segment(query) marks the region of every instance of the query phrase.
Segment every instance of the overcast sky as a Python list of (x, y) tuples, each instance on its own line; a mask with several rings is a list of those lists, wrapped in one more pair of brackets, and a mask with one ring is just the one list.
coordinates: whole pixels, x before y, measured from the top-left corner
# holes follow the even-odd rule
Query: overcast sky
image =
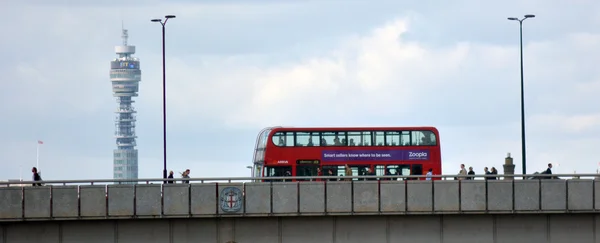
[(600, 161), (600, 70), (598, 62), (600, 55), (600, 2), (591, 0), (517, 0), (495, 1), (465, 0), (446, 1), (350, 0), (241, 0), (169, 1), (147, 0), (114, 1), (4, 0), (0, 2), (2, 37), (0, 41), (0, 69), (2, 85), (0, 92), (0, 179), (19, 178), (20, 166), (24, 177), (30, 178), (30, 168), (36, 164), (36, 140), (44, 141), (40, 148), (40, 168), (45, 179), (112, 178), (116, 101), (112, 95), (109, 71), (115, 45), (121, 45), (121, 22), (129, 31), (129, 44), (137, 47), (136, 56), (141, 59), (142, 80), (136, 101), (140, 178), (162, 177), (161, 28), (149, 20), (172, 13), (178, 17), (167, 23), (168, 169), (178, 171), (190, 168), (192, 177), (227, 176), (248, 176), (256, 135), (265, 126), (435, 126), (440, 130), (444, 174), (455, 174), (461, 162), (481, 173), (484, 166), (495, 166), (502, 173), (502, 164), (508, 151), (515, 157), (516, 171), (521, 172), (519, 25), (505, 17), (534, 14), (538, 17), (524, 21), (525, 95), (527, 130), (528, 172), (542, 171), (550, 161), (555, 164), (554, 173), (595, 173)]

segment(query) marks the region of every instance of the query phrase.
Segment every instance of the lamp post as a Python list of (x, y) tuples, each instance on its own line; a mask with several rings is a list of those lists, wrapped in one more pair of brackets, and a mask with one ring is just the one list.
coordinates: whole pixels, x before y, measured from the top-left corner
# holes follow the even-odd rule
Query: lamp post
[(253, 170), (252, 172), (253, 166), (247, 166), (245, 167), (251, 171), (251, 176), (249, 177), (253, 177)]
[[(166, 134), (166, 79), (165, 56), (165, 26), (168, 20), (168, 19), (177, 17), (174, 15), (166, 15), (164, 21), (161, 19), (153, 19), (150, 21), (160, 23), (162, 26), (162, 59), (163, 77), (163, 81), (162, 85), (163, 89), (163, 179), (167, 179), (167, 157)], [(168, 181), (164, 181), (165, 185)]]
[(520, 19), (515, 17), (509, 17), (508, 20), (514, 21), (518, 21), (520, 26), (520, 60), (521, 82), (521, 129), (522, 151), (522, 173), (526, 175), (526, 152), (525, 129), (525, 123), (524, 100), (524, 88), (523, 65), (523, 31), (522, 25), (524, 20), (535, 17), (535, 15), (529, 14)]

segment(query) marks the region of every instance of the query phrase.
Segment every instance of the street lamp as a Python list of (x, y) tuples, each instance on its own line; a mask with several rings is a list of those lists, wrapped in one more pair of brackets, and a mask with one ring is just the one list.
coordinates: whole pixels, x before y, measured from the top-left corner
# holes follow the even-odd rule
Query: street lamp
[(520, 65), (521, 73), (521, 128), (522, 132), (521, 136), (522, 142), (522, 173), (526, 175), (526, 153), (525, 130), (525, 123), (524, 100), (524, 88), (523, 65), (523, 31), (522, 25), (524, 20), (535, 17), (535, 15), (530, 14), (523, 16), (525, 17), (521, 19), (514, 17), (509, 17), (508, 20), (514, 21), (518, 21), (520, 26)]
[(251, 177), (253, 177), (253, 170), (252, 172), (253, 166), (246, 166), (247, 169), (250, 169), (251, 173)]
[[(166, 134), (166, 81), (165, 58), (165, 26), (168, 20), (168, 19), (177, 17), (174, 15), (166, 15), (164, 21), (161, 19), (153, 19), (150, 21), (160, 23), (162, 26), (162, 56), (163, 78), (163, 85), (162, 83), (163, 91), (163, 179), (167, 179), (167, 157)], [(168, 181), (164, 181), (165, 185)]]

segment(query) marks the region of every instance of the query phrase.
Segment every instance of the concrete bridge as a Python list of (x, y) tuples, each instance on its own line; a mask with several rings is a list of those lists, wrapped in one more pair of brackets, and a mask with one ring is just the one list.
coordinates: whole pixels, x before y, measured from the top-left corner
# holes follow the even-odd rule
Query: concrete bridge
[[(326, 181), (278, 182), (238, 182), (230, 178), (205, 178), (192, 180), (192, 184), (158, 184), (96, 185), (113, 181), (45, 181), (48, 186), (34, 187), (0, 187), (0, 242), (270, 242), (400, 242), (403, 238), (413, 242), (510, 242), (564, 242), (576, 240), (580, 242), (596, 242), (599, 202), (600, 181), (589, 179), (557, 180), (482, 180)], [(142, 180), (161, 183), (162, 179)], [(84, 182), (88, 185), (67, 185)], [(317, 217), (295, 217), (291, 216), (321, 216)], [(597, 175), (577, 175), (593, 177)]]

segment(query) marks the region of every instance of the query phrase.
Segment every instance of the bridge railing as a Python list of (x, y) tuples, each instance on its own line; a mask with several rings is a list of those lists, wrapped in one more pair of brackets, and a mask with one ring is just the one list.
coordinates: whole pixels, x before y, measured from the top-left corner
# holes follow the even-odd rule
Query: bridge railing
[(512, 175), (501, 175), (433, 175), (429, 176), (423, 175), (411, 175), (373, 176), (369, 175), (365, 176), (296, 176), (274, 177), (221, 177), (199, 178), (175, 178), (171, 179), (155, 178), (127, 179), (92, 179), (70, 180), (59, 180), (29, 181), (0, 181), (0, 187), (8, 187), (15, 186), (19, 187), (31, 185), (35, 183), (46, 185), (96, 185), (119, 184), (152, 184), (163, 183), (166, 181), (174, 183), (181, 183), (185, 181), (194, 183), (235, 182), (294, 181), (328, 181), (335, 180), (344, 181), (349, 179), (356, 180), (425, 180), (428, 176), (434, 180), (452, 180), (463, 179), (484, 180), (492, 178), (496, 178), (499, 180), (521, 180), (544, 179), (550, 176), (556, 179), (570, 179), (579, 178), (600, 179), (600, 174), (554, 174), (550, 175), (542, 174), (530, 174), (524, 175), (520, 174)]
[[(164, 178), (135, 180), (139, 184), (117, 184), (131, 182), (131, 180), (91, 180), (43, 181), (44, 186), (15, 186), (34, 182), (2, 182), (0, 190), (0, 220), (8, 221), (25, 220), (139, 218), (253, 216), (390, 214), (521, 213), (550, 213), (599, 212), (600, 180), (595, 180), (596, 174), (561, 174), (552, 176), (567, 179), (490, 180), (482, 180), (485, 176), (475, 175), (476, 180), (410, 180), (425, 176), (380, 176), (316, 177), (269, 177), (270, 182), (256, 182), (257, 178), (189, 178), (190, 183), (178, 183), (183, 179), (173, 179), (174, 184), (163, 184)], [(546, 175), (514, 175), (515, 178), (527, 178)], [(463, 177), (454, 175), (432, 176), (438, 178)], [(296, 182), (291, 180), (309, 180)]]

